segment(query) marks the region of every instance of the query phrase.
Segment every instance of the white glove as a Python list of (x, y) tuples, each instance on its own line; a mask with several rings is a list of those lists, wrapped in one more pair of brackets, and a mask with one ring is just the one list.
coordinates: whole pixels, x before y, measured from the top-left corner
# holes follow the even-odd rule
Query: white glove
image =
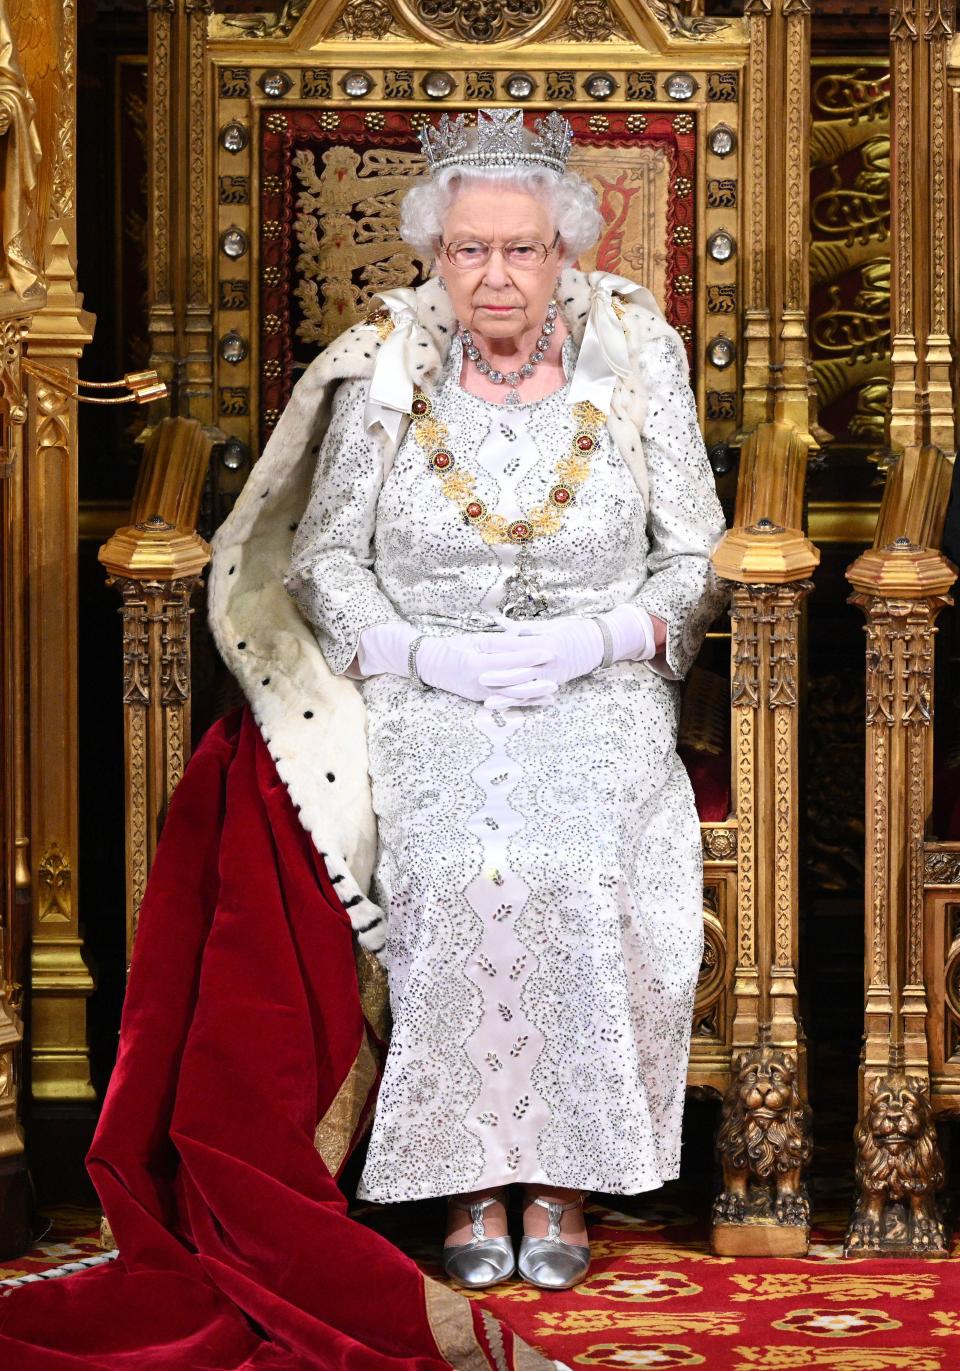
[(410, 673), (408, 659), (410, 645), (418, 635), (417, 631), (405, 621), (395, 620), (369, 626), (361, 631), (357, 647), (356, 662), (360, 674), (365, 677), (381, 674), (391, 674), (406, 676)]
[[(495, 640), (486, 650), (488, 654), (513, 652), (516, 644), (534, 638), (549, 649), (552, 660), (545, 662), (541, 669), (542, 678), (560, 685), (592, 672), (603, 663), (606, 637), (598, 619), (605, 625), (610, 639), (609, 663), (626, 660), (649, 660), (656, 654), (654, 627), (648, 613), (638, 605), (624, 604), (594, 618), (564, 616), (551, 619), (529, 621), (504, 634), (498, 644)], [(498, 691), (490, 699), (494, 704), (502, 693)]]
[(540, 704), (556, 692), (557, 683), (544, 677), (544, 668), (552, 662), (552, 648), (541, 641), (509, 635), (513, 641), (507, 647), (503, 641), (508, 635), (503, 633), (470, 633), (445, 636), (423, 636), (410, 625), (399, 620), (364, 628), (358, 642), (357, 665), (363, 676), (388, 673), (403, 676), (410, 676), (409, 652), (414, 640), (422, 638), (416, 653), (416, 669), (422, 683), (480, 702), (496, 694), (496, 706)]
[(424, 638), (416, 653), (416, 668), (422, 682), (475, 701), (485, 701), (494, 694), (502, 705), (538, 704), (557, 690), (556, 684), (545, 678), (544, 667), (553, 660), (549, 645), (532, 639), (515, 638), (507, 647), (499, 641), (507, 635), (498, 633), (477, 633)]
[(645, 609), (634, 603), (624, 603), (599, 616), (609, 629), (612, 640), (611, 661), (642, 661), (654, 658), (657, 652), (654, 626), (650, 615)]

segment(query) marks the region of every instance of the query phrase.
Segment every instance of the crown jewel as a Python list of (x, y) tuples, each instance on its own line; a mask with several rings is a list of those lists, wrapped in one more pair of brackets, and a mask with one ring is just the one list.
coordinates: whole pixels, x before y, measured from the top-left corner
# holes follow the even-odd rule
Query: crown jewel
[(421, 146), (432, 174), (453, 165), (489, 167), (525, 165), (529, 164), (544, 166), (563, 175), (572, 145), (573, 135), (569, 121), (556, 110), (537, 120), (532, 131), (525, 128), (522, 108), (478, 110), (476, 129), (468, 128), (462, 114), (453, 119), (446, 113), (441, 116), (436, 127), (426, 126), (420, 130)]

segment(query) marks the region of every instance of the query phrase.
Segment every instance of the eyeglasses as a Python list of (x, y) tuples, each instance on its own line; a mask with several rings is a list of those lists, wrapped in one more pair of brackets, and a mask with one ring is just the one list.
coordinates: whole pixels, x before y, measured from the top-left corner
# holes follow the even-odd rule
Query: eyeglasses
[[(559, 231), (549, 246), (539, 241), (513, 240), (498, 246), (502, 256), (509, 266), (521, 269), (534, 269), (542, 265), (554, 250), (559, 240)], [(459, 269), (468, 270), (486, 265), (497, 245), (470, 239), (440, 245), (451, 264)]]

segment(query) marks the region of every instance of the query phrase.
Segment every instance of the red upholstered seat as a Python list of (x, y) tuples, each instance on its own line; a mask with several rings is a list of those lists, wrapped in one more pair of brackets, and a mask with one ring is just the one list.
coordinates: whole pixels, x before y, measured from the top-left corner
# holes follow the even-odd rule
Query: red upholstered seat
[(732, 800), (730, 743), (729, 690), (727, 679), (718, 673), (695, 665), (685, 682), (682, 708), (678, 732), (678, 752), (688, 772), (694, 791), (698, 815), (701, 822), (718, 822), (729, 818)]
[(960, 841), (960, 758), (938, 769), (934, 784), (933, 830), (937, 837), (947, 841)]
[(719, 754), (705, 751), (681, 743), (678, 747), (678, 752), (688, 772), (694, 791), (698, 816), (701, 822), (718, 822), (728, 819), (731, 808), (730, 758), (728, 751)]

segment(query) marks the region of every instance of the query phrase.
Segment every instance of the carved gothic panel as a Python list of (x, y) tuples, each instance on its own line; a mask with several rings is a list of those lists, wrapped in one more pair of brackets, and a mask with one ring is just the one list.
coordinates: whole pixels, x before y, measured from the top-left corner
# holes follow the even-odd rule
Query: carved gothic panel
[[(960, 885), (960, 849), (953, 847), (938, 850), (934, 845), (926, 849), (924, 872), (926, 885)], [(960, 928), (955, 936), (960, 937)]]
[(890, 76), (886, 60), (850, 61), (825, 59), (813, 67), (811, 162), (811, 340), (821, 425), (837, 440), (867, 444), (882, 442), (890, 385)]

